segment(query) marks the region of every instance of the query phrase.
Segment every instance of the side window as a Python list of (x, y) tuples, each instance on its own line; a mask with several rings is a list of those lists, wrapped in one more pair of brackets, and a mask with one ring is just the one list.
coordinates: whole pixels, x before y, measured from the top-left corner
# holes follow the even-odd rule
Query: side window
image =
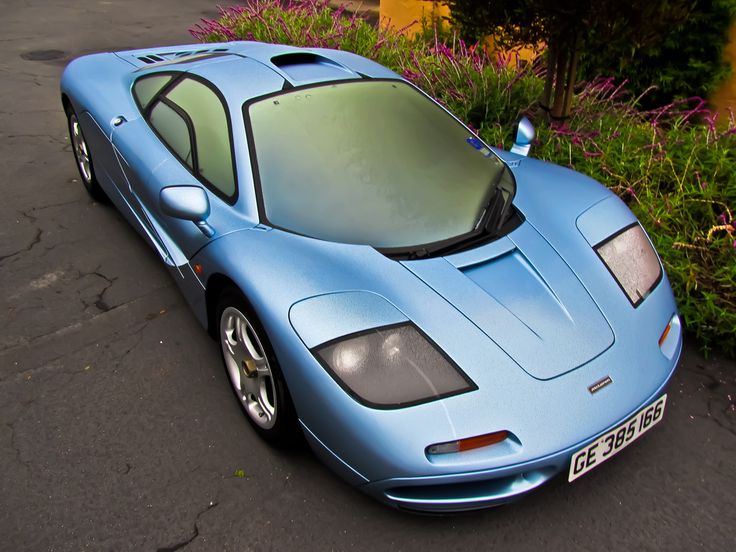
[(191, 140), (188, 127), (184, 118), (174, 109), (165, 103), (160, 101), (154, 105), (149, 116), (149, 122), (153, 128), (157, 131), (161, 138), (190, 168), (194, 167), (193, 160)]
[(133, 88), (133, 94), (141, 110), (144, 111), (154, 97), (171, 79), (171, 75), (161, 75), (155, 74), (150, 76), (142, 77), (136, 81)]
[(193, 128), (195, 153), (194, 168), (195, 173), (222, 195), (232, 199), (236, 193), (235, 173), (228, 120), (223, 102), (212, 89), (198, 81), (190, 78), (184, 78), (166, 93), (164, 101), (171, 102), (182, 109), (189, 116)]

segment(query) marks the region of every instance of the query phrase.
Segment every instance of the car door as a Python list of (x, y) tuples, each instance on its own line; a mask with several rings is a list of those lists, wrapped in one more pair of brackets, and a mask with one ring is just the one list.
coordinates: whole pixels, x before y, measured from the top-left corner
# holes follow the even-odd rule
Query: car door
[(141, 212), (149, 221), (179, 266), (211, 240), (193, 222), (164, 215), (160, 208), (159, 199), (161, 188), (168, 186), (197, 186), (205, 189), (210, 201), (210, 215), (207, 221), (215, 231), (215, 236), (232, 230), (234, 225), (233, 206), (237, 199), (237, 186), (230, 120), (222, 97), (213, 85), (203, 79), (186, 74), (171, 75), (164, 81), (158, 80), (152, 88), (161, 88), (153, 94), (139, 83), (160, 79), (162, 75), (157, 74), (139, 79), (133, 89), (145, 117), (120, 125), (113, 134), (113, 142), (130, 174), (128, 180), (133, 197), (137, 200)]
[(145, 167), (154, 167), (160, 163), (162, 155), (168, 155), (168, 151), (150, 131), (142, 118), (131, 121), (127, 121), (116, 128), (113, 132), (112, 138), (116, 164), (120, 172), (118, 188), (148, 240), (167, 265), (174, 266), (180, 265), (185, 256), (172, 244), (167, 242), (165, 233), (161, 231), (150, 211), (143, 206), (139, 196), (135, 191), (143, 188), (151, 171)]

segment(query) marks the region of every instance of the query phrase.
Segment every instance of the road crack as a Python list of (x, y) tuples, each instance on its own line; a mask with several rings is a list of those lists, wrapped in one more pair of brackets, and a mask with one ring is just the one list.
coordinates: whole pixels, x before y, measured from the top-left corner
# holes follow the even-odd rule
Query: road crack
[(104, 298), (105, 294), (112, 286), (118, 278), (117, 276), (111, 278), (100, 272), (100, 266), (91, 271), (90, 272), (78, 272), (77, 281), (87, 277), (94, 276), (103, 280), (105, 284), (92, 301), (88, 301), (83, 298), (81, 299), (85, 309), (93, 305), (102, 312), (107, 312), (116, 307), (118, 305), (109, 305)]
[[(705, 371), (703, 366), (698, 365), (697, 369), (687, 369), (687, 371), (706, 380), (700, 382), (701, 389), (706, 390), (709, 394), (706, 401), (706, 408), (707, 410), (705, 415), (694, 415), (693, 417), (705, 420), (709, 420), (722, 429), (730, 433), (736, 437), (736, 428), (732, 422), (731, 416), (736, 410), (736, 400), (729, 389), (733, 386), (729, 377), (721, 378)], [(719, 407), (723, 405), (723, 408), (717, 408), (715, 402)]]
[(198, 523), (201, 516), (208, 511), (214, 508), (218, 505), (218, 502), (210, 502), (210, 504), (203, 510), (198, 513), (195, 519), (192, 536), (184, 541), (182, 541), (171, 546), (161, 547), (157, 548), (157, 552), (174, 552), (182, 549), (192, 543), (199, 535), (199, 530)]
[(104, 295), (110, 288), (118, 278), (118, 277), (109, 278), (97, 270), (92, 273), (92, 274), (101, 278), (107, 283), (97, 295), (97, 299), (94, 303), (95, 305), (100, 311), (105, 312), (111, 310), (114, 306), (110, 306), (104, 299)]
[[(729, 432), (736, 437), (736, 430), (725, 423), (715, 416), (712, 409), (713, 407), (713, 401), (710, 397), (707, 402), (707, 418), (713, 421), (717, 425), (723, 429)], [(728, 416), (734, 405), (733, 401), (727, 405), (725, 409), (723, 409), (723, 415)]]
[(142, 343), (143, 339), (143, 330), (147, 327), (149, 323), (145, 322), (137, 329), (130, 334), (137, 337), (136, 341), (117, 357), (115, 367), (116, 368), (120, 367), (131, 352), (137, 348)]
[(37, 228), (34, 236), (29, 244), (25, 247), (12, 253), (6, 255), (0, 256), (0, 263), (3, 263), (7, 260), (26, 253), (30, 252), (37, 244), (41, 242), (42, 230)]
[(27, 211), (22, 211), (21, 214), (26, 217), (33, 220), (34, 223), (36, 219), (35, 215), (30, 215), (30, 213), (37, 212), (43, 210), (57, 207), (61, 207), (73, 204), (79, 204), (80, 202), (77, 198), (72, 200), (66, 201), (36, 206), (32, 208)]

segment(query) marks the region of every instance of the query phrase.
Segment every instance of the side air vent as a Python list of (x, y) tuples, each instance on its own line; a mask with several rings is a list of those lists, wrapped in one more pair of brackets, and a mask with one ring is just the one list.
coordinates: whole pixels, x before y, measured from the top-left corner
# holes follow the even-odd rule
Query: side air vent
[(169, 52), (163, 53), (153, 53), (137, 56), (137, 59), (147, 64), (166, 62), (179, 61), (184, 62), (190, 60), (187, 58), (197, 58), (201, 59), (207, 56), (217, 56), (222, 54), (228, 52), (228, 48), (216, 48), (214, 49), (204, 49), (198, 50)]
[(151, 55), (144, 56), (140, 56), (137, 58), (148, 64), (153, 63), (162, 62), (160, 61), (165, 61), (163, 58), (154, 54), (149, 54)]

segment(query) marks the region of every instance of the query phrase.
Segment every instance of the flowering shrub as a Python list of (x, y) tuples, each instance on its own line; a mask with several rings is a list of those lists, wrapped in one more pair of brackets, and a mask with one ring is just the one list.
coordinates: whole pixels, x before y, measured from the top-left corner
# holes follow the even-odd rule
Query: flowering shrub
[(325, 0), (293, 0), (284, 6), (277, 0), (252, 0), (248, 5), (221, 9), (218, 20), (203, 20), (190, 31), (200, 41), (249, 40), (348, 50), (380, 62), (424, 89), (479, 132), (487, 143), (509, 148), (513, 124), (522, 112), (535, 119), (538, 134), (532, 152), (535, 157), (570, 167), (598, 179), (623, 198), (646, 227), (659, 252), (669, 276), (687, 329), (695, 336), (704, 352), (713, 347), (733, 355), (736, 351), (736, 176), (736, 122), (733, 116), (725, 122), (706, 109), (705, 102), (697, 98), (677, 102), (652, 111), (637, 110), (638, 101), (610, 79), (598, 79), (583, 85), (572, 117), (563, 123), (547, 124), (536, 103), (544, 83), (532, 65), (520, 70), (510, 59), (488, 54), (484, 49), (450, 38), (441, 41), (435, 33), (423, 33), (411, 40), (383, 25), (374, 26), (354, 15), (347, 18), (341, 9), (331, 9)]
[(328, 4), (328, 0), (291, 0), (285, 6), (278, 0), (251, 0), (246, 5), (220, 8), (220, 17), (216, 20), (203, 19), (189, 31), (198, 40), (205, 42), (240, 40), (251, 40), (270, 43), (290, 44), (298, 46), (332, 48), (350, 51), (375, 60), (384, 65), (391, 67), (396, 65), (398, 55), (410, 48), (411, 40), (401, 34), (372, 26), (356, 14), (345, 16), (344, 7), (333, 9)]

